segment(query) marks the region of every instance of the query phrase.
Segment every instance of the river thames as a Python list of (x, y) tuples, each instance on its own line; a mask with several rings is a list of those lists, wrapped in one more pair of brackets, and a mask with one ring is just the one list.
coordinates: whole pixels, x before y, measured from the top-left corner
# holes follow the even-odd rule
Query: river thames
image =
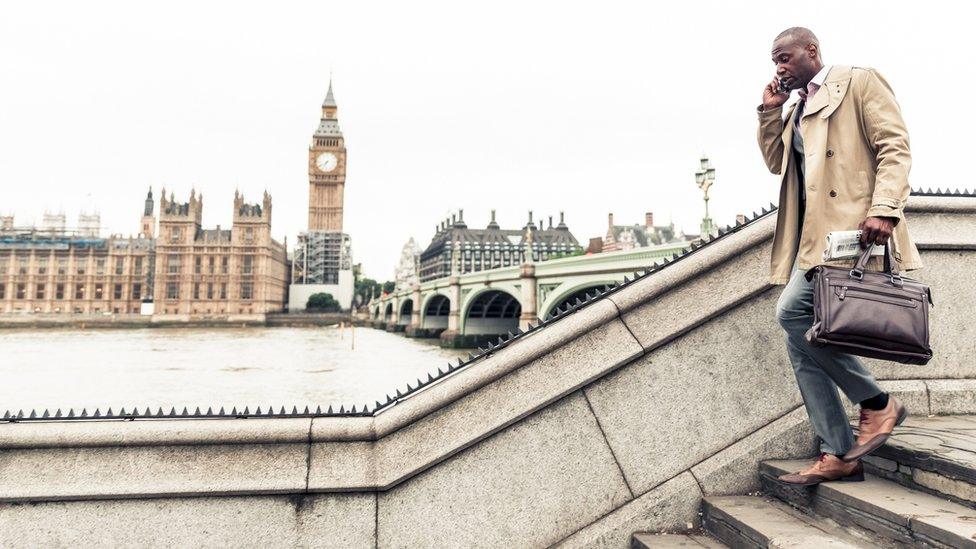
[(50, 409), (85, 408), (114, 408), (175, 408), (239, 407), (309, 407), (345, 404), (372, 407), (406, 384), (446, 366), (448, 360), (467, 352), (439, 348), (434, 340), (415, 340), (371, 328), (356, 328), (354, 350), (351, 331), (332, 326), (305, 328), (181, 328), (70, 330), (0, 330), (0, 415), (6, 410)]

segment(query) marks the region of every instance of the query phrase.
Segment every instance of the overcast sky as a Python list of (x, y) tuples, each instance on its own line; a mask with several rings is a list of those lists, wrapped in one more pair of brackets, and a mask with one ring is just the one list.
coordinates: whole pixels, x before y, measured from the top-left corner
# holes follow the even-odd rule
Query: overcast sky
[(107, 231), (136, 233), (146, 189), (164, 187), (185, 201), (192, 186), (205, 196), (204, 226), (230, 226), (234, 188), (256, 203), (266, 188), (274, 197), (273, 234), (292, 243), (307, 221), (307, 151), (332, 70), (348, 156), (345, 228), (353, 237), (355, 259), (371, 277), (391, 278), (403, 243), (412, 235), (426, 247), (439, 220), (462, 207), (469, 226), (483, 227), (494, 207), (503, 227), (522, 227), (531, 208), (538, 219), (565, 210), (567, 223), (581, 243), (605, 233), (608, 211), (618, 223), (641, 223), (645, 210), (694, 234), (704, 209), (694, 176), (701, 152), (709, 154), (718, 173), (709, 208), (720, 225), (777, 199), (777, 179), (766, 172), (755, 141), (755, 107), (774, 70), (769, 53), (772, 38), (785, 27), (803, 24), (818, 33), (826, 62), (878, 68), (894, 88), (912, 137), (912, 186), (974, 188), (968, 164), (975, 117), (966, 100), (974, 87), (973, 11), (969, 2), (628, 2), (493, 2), (270, 2), (260, 5), (237, 2), (16, 2), (3, 7), (0, 25), (0, 213), (15, 213), (20, 225), (39, 221), (45, 210), (66, 212), (72, 225), (80, 209), (98, 209)]

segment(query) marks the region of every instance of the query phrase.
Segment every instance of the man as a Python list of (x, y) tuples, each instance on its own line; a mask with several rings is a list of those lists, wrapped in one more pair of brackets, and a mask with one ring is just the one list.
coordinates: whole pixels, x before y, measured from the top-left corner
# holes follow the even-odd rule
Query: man
[[(883, 444), (897, 424), (902, 422), (908, 410), (894, 397), (882, 391), (869, 371), (856, 357), (807, 344), (804, 335), (813, 323), (812, 284), (803, 277), (805, 271), (822, 262), (828, 231), (862, 229), (861, 245), (890, 243), (899, 271), (922, 268), (915, 245), (910, 238), (902, 210), (911, 190), (907, 179), (911, 161), (907, 131), (891, 88), (874, 69), (823, 64), (818, 40), (810, 30), (796, 26), (777, 35), (771, 50), (777, 76), (765, 87), (759, 111), (758, 142), (770, 172), (782, 175), (777, 224), (772, 246), (771, 284), (786, 284), (777, 306), (777, 318), (786, 332), (787, 349), (808, 415), (821, 441), (821, 455), (809, 468), (780, 478), (785, 482), (808, 486), (829, 480), (863, 480), (863, 470), (860, 458)], [(860, 406), (859, 432), (856, 443), (837, 389)], [(872, 256), (867, 268), (881, 271), (882, 257)], [(785, 107), (791, 90), (798, 90), (799, 101)], [(853, 266), (854, 260), (840, 260)]]

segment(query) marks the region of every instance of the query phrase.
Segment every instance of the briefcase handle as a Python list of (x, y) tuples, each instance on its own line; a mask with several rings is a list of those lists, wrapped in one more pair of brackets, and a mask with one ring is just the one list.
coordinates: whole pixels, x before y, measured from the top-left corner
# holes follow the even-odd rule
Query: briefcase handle
[[(892, 283), (899, 287), (903, 285), (903, 280), (899, 273), (893, 256), (889, 238), (884, 245), (885, 249), (884, 264), (884, 273), (889, 275)], [(850, 272), (849, 276), (858, 280), (863, 279), (863, 274), (873, 248), (873, 244), (869, 244), (862, 253), (855, 265)]]

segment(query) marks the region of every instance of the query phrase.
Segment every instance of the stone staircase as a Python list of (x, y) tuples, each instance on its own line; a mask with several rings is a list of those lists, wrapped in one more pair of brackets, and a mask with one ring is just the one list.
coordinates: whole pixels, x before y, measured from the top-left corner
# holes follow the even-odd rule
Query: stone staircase
[(779, 475), (802, 469), (810, 460), (777, 460), (762, 462), (759, 472), (764, 493), (751, 495), (705, 496), (702, 508), (703, 532), (680, 534), (636, 533), (632, 539), (632, 548), (661, 547), (906, 547), (976, 547), (976, 416), (910, 417), (895, 433), (886, 445), (864, 460), (867, 476), (864, 482), (832, 482), (809, 488), (787, 485), (776, 480)]

